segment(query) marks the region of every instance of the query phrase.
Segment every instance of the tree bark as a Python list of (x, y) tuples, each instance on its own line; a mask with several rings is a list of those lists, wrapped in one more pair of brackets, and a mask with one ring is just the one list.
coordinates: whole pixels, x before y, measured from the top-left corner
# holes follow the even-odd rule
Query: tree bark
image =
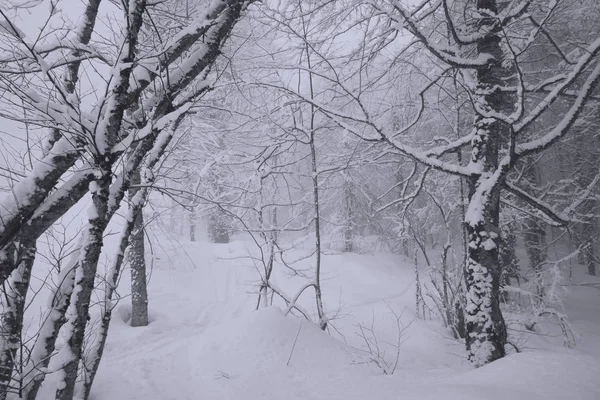
[[(148, 326), (148, 300), (145, 253), (144, 236), (144, 221), (142, 209), (140, 209), (135, 218), (133, 230), (131, 234), (129, 252), (129, 256), (131, 271), (132, 310), (131, 327)], [(130, 197), (133, 198), (139, 189), (130, 189)], [(140, 179), (138, 170), (136, 179), (139, 184)]]
[(22, 337), (23, 319), (27, 293), (29, 286), (32, 268), (35, 260), (36, 248), (35, 240), (27, 240), (21, 241), (16, 263), (18, 266), (12, 273), (8, 279), (2, 285), (2, 300), (3, 310), (0, 320), (0, 399), (4, 400), (9, 390), (14, 368), (17, 364), (18, 351), (22, 348)]
[[(56, 185), (63, 174), (73, 166), (83, 153), (78, 147), (84, 148), (85, 142), (82, 135), (75, 135), (73, 138), (63, 138), (64, 144), (73, 144), (73, 148), (69, 151), (61, 151), (54, 154), (52, 148), (56, 142), (62, 139), (59, 129), (52, 129), (47, 140), (46, 146), (43, 150), (44, 158), (38, 164), (43, 166), (42, 170), (47, 171), (44, 175), (40, 176), (33, 174), (18, 184), (26, 194), (23, 199), (14, 199), (16, 204), (7, 206), (3, 205), (3, 210), (10, 210), (9, 214), (5, 215), (0, 211), (0, 253), (11, 254), (15, 251), (12, 241), (18, 236), (30, 238), (30, 235), (20, 235), (23, 226), (23, 221), (27, 221), (47, 198)], [(89, 0), (86, 6), (82, 23), (79, 27), (77, 41), (83, 45), (87, 45), (93, 33), (101, 0)], [(76, 61), (67, 65), (67, 71), (63, 80), (67, 93), (74, 93), (78, 78), (81, 61)], [(19, 264), (11, 263), (12, 257), (0, 260), (0, 283), (2, 283)], [(80, 55), (80, 50), (73, 50), (72, 54), (76, 56)], [(70, 143), (72, 139), (77, 143)]]
[(96, 190), (93, 194), (93, 204), (89, 210), (90, 218), (83, 234), (84, 239), (80, 261), (76, 271), (75, 286), (71, 299), (75, 312), (74, 319), (70, 322), (70, 333), (66, 345), (61, 349), (61, 353), (66, 353), (65, 364), (61, 366), (62, 374), (56, 394), (56, 400), (72, 400), (75, 393), (75, 384), (78, 374), (78, 369), (83, 347), (85, 329), (87, 324), (91, 298), (94, 287), (98, 261), (103, 244), (103, 234), (107, 225), (109, 190), (112, 175), (110, 166), (104, 166), (100, 171), (100, 176), (95, 180)]
[(60, 369), (61, 376), (56, 393), (56, 400), (72, 400), (75, 394), (75, 385), (82, 353), (91, 297), (94, 287), (98, 261), (103, 244), (103, 233), (112, 215), (110, 207), (113, 160), (110, 153), (117, 142), (124, 114), (128, 106), (127, 95), (140, 30), (143, 22), (142, 15), (146, 8), (146, 0), (131, 0), (127, 12), (127, 26), (123, 28), (124, 50), (119, 56), (116, 62), (117, 67), (113, 75), (114, 81), (110, 95), (112, 99), (107, 103), (111, 106), (106, 110), (106, 125), (101, 127), (101, 131), (96, 132), (99, 145), (94, 155), (95, 179), (91, 188), (93, 203), (88, 210), (88, 223), (83, 233), (84, 238), (79, 266), (76, 272), (75, 287), (72, 296), (72, 301), (75, 311), (74, 319), (70, 322), (70, 334), (66, 343), (61, 352), (65, 353), (64, 362)]
[(351, 252), (355, 249), (353, 247), (354, 227), (354, 214), (352, 192), (349, 180), (347, 176), (344, 186), (345, 212), (345, 216), (344, 239), (344, 252)]
[[(499, 262), (499, 238), (500, 192), (508, 166), (499, 166), (498, 159), (500, 146), (511, 141), (511, 129), (506, 122), (496, 118), (487, 117), (478, 112), (475, 123), (475, 135), (472, 141), (471, 166), (476, 173), (469, 180), (469, 205), (465, 222), (468, 236), (468, 258), (465, 270), (466, 302), (465, 312), (466, 332), (466, 346), (469, 360), (478, 367), (503, 357), (507, 338), (506, 328), (500, 307), (501, 266)], [(483, 67), (477, 69), (477, 85), (475, 102), (479, 102), (479, 106), (501, 114), (507, 115), (512, 112), (513, 102), (510, 95), (500, 89), (514, 81), (514, 71), (502, 64), (506, 61), (501, 45), (501, 35), (498, 27), (477, 43), (477, 53), (493, 56), (491, 60)], [(492, 22), (485, 15), (497, 15), (498, 8), (495, 0), (477, 0), (477, 8), (481, 15), (479, 25), (483, 30)]]
[(22, 398), (26, 400), (35, 400), (42, 383), (43, 383), (51, 357), (55, 350), (56, 341), (60, 330), (66, 321), (65, 315), (70, 305), (70, 298), (74, 287), (75, 271), (77, 267), (79, 250), (74, 255), (69, 265), (62, 270), (59, 276), (59, 285), (51, 296), (51, 307), (44, 321), (40, 330), (40, 335), (36, 340), (33, 347), (29, 361), (25, 369), (24, 376), (27, 380), (23, 386), (22, 394)]
[[(142, 209), (149, 191), (145, 188), (136, 191), (131, 197), (131, 201), (126, 223), (121, 234), (120, 242), (112, 268), (108, 271), (105, 292), (105, 296), (100, 327), (90, 351), (84, 360), (84, 367), (86, 371), (83, 384), (83, 400), (87, 400), (89, 396), (104, 351), (114, 307), (113, 296), (117, 286), (123, 263), (126, 249), (131, 245), (135, 245), (132, 241), (136, 234), (136, 229), (138, 229), (138, 216), (142, 214)], [(145, 315), (146, 326), (148, 322), (145, 264), (143, 266), (143, 286), (140, 290), (144, 292), (146, 299), (142, 304), (136, 304), (140, 308), (144, 308), (138, 313), (137, 322), (143, 322), (142, 319)], [(132, 306), (132, 326), (143, 326), (141, 325), (134, 325), (134, 317), (135, 313)], [(135, 285), (132, 277), (132, 292), (136, 290), (133, 286)], [(132, 299), (133, 306), (135, 306), (136, 300)], [(132, 265), (132, 275), (134, 274)], [(138, 298), (137, 303), (140, 302)]]
[(196, 219), (195, 215), (195, 211), (191, 211), (188, 217), (189, 217), (189, 235), (190, 241), (194, 242), (196, 240), (195, 237), (196, 225), (195, 221)]
[(511, 284), (511, 278), (514, 278), (518, 280), (519, 262), (516, 253), (517, 238), (515, 233), (516, 225), (513, 220), (502, 227), (501, 231), (499, 255), (502, 272), (502, 285), (507, 286)]

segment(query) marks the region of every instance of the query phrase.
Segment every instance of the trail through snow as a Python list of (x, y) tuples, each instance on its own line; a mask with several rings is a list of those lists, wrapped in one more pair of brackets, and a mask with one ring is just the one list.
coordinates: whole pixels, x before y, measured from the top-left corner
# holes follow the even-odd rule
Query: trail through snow
[[(438, 320), (420, 320), (415, 318), (414, 266), (401, 257), (383, 254), (367, 255), (348, 254), (328, 255), (323, 258), (325, 304), (329, 315), (333, 317), (331, 333), (325, 333), (309, 322), (293, 316), (285, 317), (277, 306), (255, 311), (258, 277), (255, 264), (246, 256), (250, 246), (239, 239), (227, 245), (218, 245), (205, 242), (188, 243), (156, 253), (149, 289), (151, 323), (148, 327), (132, 328), (127, 324), (130, 317), (129, 298), (123, 299), (115, 311), (107, 346), (90, 400), (257, 400), (262, 399), (303, 400), (416, 399), (507, 400), (600, 399), (600, 346), (598, 335), (600, 318), (589, 318), (600, 303), (600, 291), (589, 288), (572, 293), (573, 300), (584, 305), (574, 315), (576, 325), (582, 327), (583, 348), (571, 350), (556, 347), (557, 340), (528, 341), (531, 351), (512, 355), (475, 371), (467, 364), (462, 343), (453, 339)], [(373, 329), (386, 361), (393, 364), (396, 354), (392, 344), (399, 338), (393, 312), (401, 316), (403, 330), (398, 365), (394, 375), (384, 375), (365, 350), (365, 343), (357, 334), (359, 324)], [(277, 284), (292, 295), (303, 283), (302, 278), (292, 276), (278, 264)], [(307, 292), (300, 302), (307, 310), (314, 311), (312, 293)], [(126, 293), (128, 282), (126, 270), (119, 292)], [(310, 267), (310, 260), (305, 260), (304, 268)]]

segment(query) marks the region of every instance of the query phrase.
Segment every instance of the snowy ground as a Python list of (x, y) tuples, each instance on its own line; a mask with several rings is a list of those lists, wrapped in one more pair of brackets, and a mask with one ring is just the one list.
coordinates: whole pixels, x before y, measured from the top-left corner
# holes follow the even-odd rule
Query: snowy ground
[[(330, 315), (336, 315), (330, 334), (322, 332), (315, 326), (294, 316), (285, 317), (277, 306), (255, 312), (257, 273), (252, 261), (245, 257), (251, 245), (240, 239), (226, 245), (211, 244), (205, 241), (176, 243), (161, 240), (161, 246), (155, 246), (150, 288), (150, 308), (152, 323), (144, 328), (129, 328), (128, 297), (122, 300), (115, 313), (107, 347), (92, 393), (92, 400), (284, 399), (288, 400), (441, 399), (562, 399), (599, 400), (600, 394), (600, 290), (588, 287), (572, 287), (569, 303), (572, 321), (579, 334), (579, 345), (574, 349), (564, 349), (558, 337), (528, 337), (523, 351), (475, 371), (466, 363), (462, 344), (454, 340), (437, 320), (420, 320), (415, 318), (414, 268), (406, 259), (386, 254), (367, 255), (347, 254), (324, 256), (324, 286), (325, 304)], [(374, 331), (385, 361), (392, 365), (399, 356), (394, 375), (385, 375), (373, 361), (358, 333), (358, 323)], [(303, 282), (303, 278), (292, 277), (280, 269), (275, 282), (291, 295)], [(399, 339), (395, 315), (401, 315), (401, 346), (398, 354), (393, 346)], [(301, 303), (310, 311), (314, 300), (307, 295)], [(126, 270), (121, 292), (126, 294), (128, 282)]]

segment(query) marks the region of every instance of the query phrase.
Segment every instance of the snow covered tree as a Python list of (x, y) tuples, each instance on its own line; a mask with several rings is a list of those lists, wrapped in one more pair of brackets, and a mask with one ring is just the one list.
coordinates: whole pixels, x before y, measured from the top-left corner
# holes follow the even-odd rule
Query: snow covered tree
[[(62, 278), (31, 354), (22, 396), (28, 399), (35, 398), (55, 349), (58, 331), (67, 323), (67, 342), (60, 352), (57, 368), (60, 378), (56, 399), (73, 399), (82, 357), (83, 344), (105, 229), (117, 210), (136, 172), (144, 165), (147, 184), (152, 185), (152, 170), (161, 159), (176, 131), (174, 123), (191, 109), (199, 97), (209, 90), (211, 68), (221, 48), (249, 1), (218, 1), (197, 4), (198, 16), (177, 24), (164, 36), (157, 32), (152, 18), (165, 10), (159, 5), (140, 0), (121, 5), (111, 3), (114, 20), (114, 42), (108, 47), (92, 39), (99, 18), (100, 0), (90, 0), (85, 6), (80, 25), (57, 46), (55, 35), (45, 34), (32, 41), (5, 10), (0, 10), (2, 43), (0, 89), (6, 94), (1, 104), (3, 117), (48, 128), (46, 144), (31, 172), (15, 183), (10, 194), (0, 199), (0, 282), (9, 282), (20, 293), (3, 312), (3, 327), (12, 333), (2, 337), (2, 349), (14, 349), (14, 335), (20, 331), (23, 298), (27, 290), (27, 278), (31, 272), (36, 239), (86, 194), (92, 194), (87, 223), (77, 252), (69, 266), (61, 272)], [(147, 189), (136, 193), (138, 203), (127, 223), (115, 266), (109, 273), (107, 294), (114, 292), (124, 252), (137, 215), (144, 203)], [(91, 363), (84, 363), (84, 368), (91, 367), (91, 378), (84, 383), (82, 394), (86, 399), (101, 356), (113, 304), (108, 294), (102, 323), (106, 325)], [(1, 361), (0, 392), (5, 397), (12, 374), (14, 357), (3, 357)], [(51, 29), (53, 20), (63, 15), (53, 2), (48, 19), (40, 28)], [(26, 261), (9, 256), (24, 244), (30, 246), (21, 253), (29, 255)], [(87, 85), (96, 91), (97, 102), (84, 101)], [(97, 79), (82, 83), (81, 78), (93, 76)]]
[[(350, 73), (332, 65), (325, 54), (317, 53), (314, 57), (327, 66), (321, 77), (334, 83), (336, 92), (345, 94), (351, 99), (342, 109), (298, 93), (303, 100), (312, 104), (343, 128), (369, 141), (386, 143), (392, 149), (432, 168), (466, 178), (468, 186), (468, 205), (464, 221), (468, 237), (468, 257), (464, 272), (466, 287), (466, 344), (470, 359), (477, 367), (505, 356), (506, 329), (500, 308), (501, 267), (499, 260), (500, 228), (500, 198), (505, 189), (563, 224), (569, 224), (571, 208), (565, 207), (558, 212), (507, 178), (509, 172), (528, 156), (543, 152), (562, 140), (581, 117), (589, 100), (595, 95), (600, 76), (598, 31), (578, 37), (581, 48), (572, 42), (561, 43), (552, 49), (544, 69), (553, 73), (550, 78), (524, 72), (528, 55), (539, 44), (554, 41), (551, 21), (564, 20), (569, 14), (569, 4), (558, 2), (479, 0), (472, 2), (443, 0), (439, 2), (425, 1), (417, 6), (406, 6), (397, 1), (366, 2), (361, 8), (375, 27), (363, 35), (369, 39), (359, 45), (360, 53), (371, 55), (368, 61), (378, 60), (380, 73), (375, 79), (362, 62)], [(420, 92), (420, 105), (412, 121), (400, 129), (393, 130), (380, 116), (379, 110), (364, 93), (377, 82), (404, 57), (416, 52), (428, 54), (434, 58), (425, 76), (428, 81)], [(419, 132), (421, 118), (430, 113), (435, 100), (431, 92), (446, 85), (457, 72), (461, 86), (467, 90), (474, 119), (470, 133), (460, 132), (458, 138), (432, 137), (433, 145), (411, 144), (406, 137), (412, 132)], [(464, 148), (471, 152), (467, 165), (454, 163), (448, 156)], [(401, 29), (411, 35), (410, 42), (399, 50), (391, 45)], [(553, 113), (555, 124), (543, 124), (542, 117)], [(380, 52), (384, 47), (394, 54), (391, 59)], [(357, 23), (353, 29), (363, 32), (369, 28)], [(344, 77), (354, 75), (353, 81)]]

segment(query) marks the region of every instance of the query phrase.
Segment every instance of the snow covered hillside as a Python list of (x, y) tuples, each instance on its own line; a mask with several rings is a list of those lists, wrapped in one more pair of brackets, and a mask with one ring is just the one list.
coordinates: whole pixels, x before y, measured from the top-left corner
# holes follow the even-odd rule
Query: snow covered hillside
[[(600, 316), (596, 308), (600, 301), (600, 290), (588, 287), (571, 287), (569, 299), (575, 311), (571, 321), (580, 335), (578, 346), (573, 349), (562, 348), (560, 337), (527, 336), (522, 354), (515, 354), (478, 369), (473, 369), (466, 360), (464, 345), (451, 337), (438, 320), (423, 320), (415, 318), (414, 266), (401, 257), (384, 254), (345, 254), (324, 256), (324, 299), (328, 315), (334, 318), (327, 333), (304, 319), (283, 315), (284, 305), (254, 311), (257, 299), (257, 272), (247, 255), (251, 245), (239, 239), (227, 244), (187, 242), (155, 249), (154, 264), (149, 284), (151, 325), (134, 329), (127, 324), (130, 315), (129, 297), (122, 299), (116, 310), (106, 350), (92, 394), (94, 400), (290, 399), (334, 399), (459, 399), (463, 400), (500, 399), (565, 399), (600, 400)], [(280, 270), (275, 282), (287, 292), (293, 293), (302, 280)], [(363, 326), (363, 336), (380, 347), (369, 352), (359, 326)], [(308, 310), (314, 302), (307, 292), (301, 301)], [(386, 375), (378, 365), (392, 367), (398, 360), (393, 374)], [(126, 294), (128, 283), (124, 278), (120, 286)], [(398, 326), (395, 315), (401, 317)]]

